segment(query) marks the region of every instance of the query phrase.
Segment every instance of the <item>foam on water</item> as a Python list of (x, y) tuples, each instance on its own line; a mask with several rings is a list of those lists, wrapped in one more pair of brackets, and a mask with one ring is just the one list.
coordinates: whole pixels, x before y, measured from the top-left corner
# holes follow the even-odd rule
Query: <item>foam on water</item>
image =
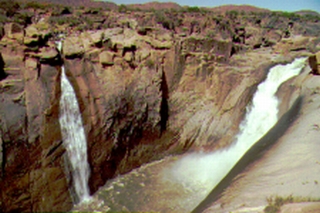
[(286, 65), (278, 65), (271, 68), (266, 80), (260, 84), (253, 98), (251, 106), (247, 108), (247, 112), (244, 119), (240, 125), (240, 130), (236, 141), (228, 148), (218, 151), (210, 153), (192, 153), (185, 156), (175, 162), (169, 171), (173, 182), (174, 181), (183, 184), (185, 188), (195, 190), (202, 188), (208, 193), (222, 180), (252, 145), (265, 135), (277, 122), (278, 106), (278, 100), (275, 95), (280, 85), (291, 77), (298, 75), (305, 65), (305, 58), (300, 58), (295, 60), (291, 63)]

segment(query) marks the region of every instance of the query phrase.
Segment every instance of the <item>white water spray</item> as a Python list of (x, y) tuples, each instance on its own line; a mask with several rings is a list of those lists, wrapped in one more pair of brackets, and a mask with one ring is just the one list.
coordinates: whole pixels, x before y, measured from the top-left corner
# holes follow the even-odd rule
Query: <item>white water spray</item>
[[(90, 199), (89, 189), (88, 185), (88, 181), (90, 172), (88, 163), (87, 158), (87, 143), (80, 112), (78, 104), (74, 90), (72, 86), (66, 76), (64, 66), (62, 66), (61, 77), (61, 89), (60, 110), (59, 121), (60, 123), (62, 136), (64, 145), (66, 149), (71, 165), (74, 187), (77, 198), (80, 202), (86, 201)], [(61, 52), (61, 41), (58, 44), (58, 48)]]
[(209, 193), (228, 173), (252, 145), (265, 135), (277, 122), (278, 106), (278, 100), (275, 95), (280, 85), (285, 81), (294, 76), (298, 75), (305, 64), (305, 58), (301, 58), (294, 60), (291, 64), (283, 65), (278, 65), (272, 68), (271, 68), (266, 80), (259, 85), (252, 102), (252, 106), (248, 108), (244, 119), (240, 125), (240, 133), (238, 134), (236, 142), (226, 149), (225, 149), (211, 153), (191, 153), (180, 159), (174, 164), (170, 171), (174, 181), (183, 184), (185, 188), (192, 190), (197, 190), (201, 187), (205, 193)]

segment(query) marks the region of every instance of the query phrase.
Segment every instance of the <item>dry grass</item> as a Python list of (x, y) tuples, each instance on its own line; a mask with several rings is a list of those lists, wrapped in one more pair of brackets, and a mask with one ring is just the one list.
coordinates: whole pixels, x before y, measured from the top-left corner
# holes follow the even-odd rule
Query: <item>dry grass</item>
[(290, 203), (294, 203), (311, 202), (315, 202), (320, 201), (320, 198), (302, 197), (295, 197), (291, 195), (284, 197), (276, 195), (277, 196), (271, 196), (267, 198), (268, 205), (265, 207), (264, 212), (267, 213), (278, 213), (283, 205)]

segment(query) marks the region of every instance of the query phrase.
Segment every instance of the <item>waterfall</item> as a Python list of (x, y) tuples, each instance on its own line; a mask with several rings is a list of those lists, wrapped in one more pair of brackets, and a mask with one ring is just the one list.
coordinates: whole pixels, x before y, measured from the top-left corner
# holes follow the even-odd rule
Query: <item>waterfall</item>
[[(89, 189), (88, 185), (88, 181), (90, 172), (88, 163), (87, 158), (87, 143), (85, 134), (82, 122), (81, 114), (79, 108), (76, 96), (73, 88), (66, 76), (64, 66), (62, 66), (61, 71), (61, 89), (60, 110), (59, 121), (61, 128), (63, 143), (66, 149), (69, 160), (70, 160), (72, 177), (74, 186), (74, 190), (76, 194), (76, 200), (80, 202), (86, 201), (90, 199)], [(61, 52), (61, 41), (58, 44), (58, 48)]]
[(185, 188), (193, 190), (202, 188), (205, 193), (209, 193), (228, 173), (233, 167), (250, 148), (253, 145), (269, 131), (277, 122), (278, 106), (278, 100), (276, 96), (276, 92), (282, 83), (292, 77), (298, 75), (305, 65), (305, 58), (300, 58), (295, 60), (291, 63), (286, 65), (277, 65), (270, 69), (266, 80), (259, 85), (257, 90), (253, 97), (251, 106), (247, 107), (247, 112), (244, 119), (240, 125), (240, 129), (239, 133), (236, 137), (236, 141), (229, 147), (220, 151), (216, 151), (211, 153), (192, 153), (187, 155), (176, 161), (171, 170), (172, 179), (177, 182), (183, 184)]

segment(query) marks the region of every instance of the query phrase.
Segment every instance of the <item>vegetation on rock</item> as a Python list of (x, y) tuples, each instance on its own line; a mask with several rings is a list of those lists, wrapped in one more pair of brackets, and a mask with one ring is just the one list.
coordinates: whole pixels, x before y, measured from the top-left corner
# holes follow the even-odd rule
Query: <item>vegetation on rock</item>
[(286, 197), (278, 196), (278, 195), (276, 196), (271, 196), (267, 198), (268, 205), (265, 207), (264, 212), (267, 213), (276, 213), (280, 212), (282, 206), (286, 204), (293, 203), (312, 202), (319, 202), (320, 200), (320, 198), (302, 197), (297, 197), (290, 195)]

